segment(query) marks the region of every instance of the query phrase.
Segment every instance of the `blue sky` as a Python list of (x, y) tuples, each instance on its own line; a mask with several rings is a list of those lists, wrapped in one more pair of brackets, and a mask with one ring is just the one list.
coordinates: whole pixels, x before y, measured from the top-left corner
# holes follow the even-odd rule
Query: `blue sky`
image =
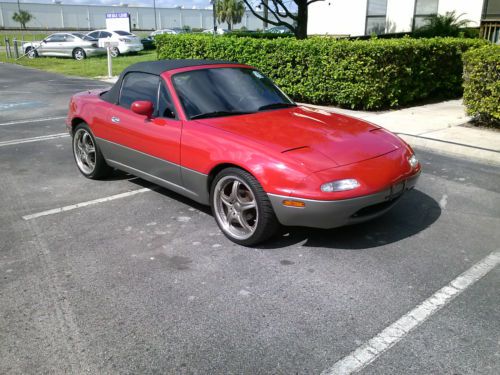
[[(153, 6), (153, 0), (62, 0), (63, 4), (75, 4), (82, 5), (80, 4), (91, 5), (118, 5), (121, 3), (125, 3), (131, 6)], [(186, 8), (192, 8), (194, 5), (198, 8), (204, 8), (210, 6), (210, 0), (156, 0), (156, 7), (171, 7), (182, 6)], [(52, 0), (21, 0), (21, 3), (45, 3), (49, 4), (52, 3)], [(7, 2), (15, 2), (18, 0), (1, 0)]]

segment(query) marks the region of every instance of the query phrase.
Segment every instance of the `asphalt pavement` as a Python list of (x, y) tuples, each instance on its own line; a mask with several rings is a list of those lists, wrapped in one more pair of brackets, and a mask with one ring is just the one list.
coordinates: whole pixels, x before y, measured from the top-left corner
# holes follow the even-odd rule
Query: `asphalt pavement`
[[(405, 195), (393, 210), (373, 222), (332, 230), (284, 228), (276, 238), (256, 248), (245, 248), (232, 243), (221, 234), (208, 208), (120, 171), (105, 181), (86, 180), (78, 171), (72, 155), (70, 138), (65, 134), (64, 118), (71, 93), (107, 86), (104, 82), (74, 78), (0, 63), (0, 373), (77, 373), (284, 374), (325, 374), (353, 352), (434, 295), (446, 285), (456, 294), (418, 320), (413, 329), (399, 330), (398, 339), (368, 360), (356, 356), (361, 374), (500, 374), (500, 230), (500, 168), (415, 148), (424, 169), (416, 189)], [(455, 282), (462, 272), (473, 272), (468, 284)]]

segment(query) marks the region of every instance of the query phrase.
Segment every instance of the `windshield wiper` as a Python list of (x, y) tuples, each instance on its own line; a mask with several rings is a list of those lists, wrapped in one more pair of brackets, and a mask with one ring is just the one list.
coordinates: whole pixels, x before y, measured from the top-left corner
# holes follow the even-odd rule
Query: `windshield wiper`
[(293, 103), (287, 103), (281, 102), (283, 103), (273, 103), (261, 106), (257, 109), (260, 111), (271, 109), (276, 109), (283, 108), (294, 107), (297, 105)]
[(195, 115), (190, 117), (191, 120), (206, 118), (217, 117), (248, 114), (252, 113), (254, 112), (240, 111), (212, 111), (214, 112), (209, 112)]

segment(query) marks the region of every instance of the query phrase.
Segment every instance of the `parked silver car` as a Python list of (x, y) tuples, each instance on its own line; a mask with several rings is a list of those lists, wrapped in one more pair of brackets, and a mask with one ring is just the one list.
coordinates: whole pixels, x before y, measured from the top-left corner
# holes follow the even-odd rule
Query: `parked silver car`
[(41, 41), (36, 41), (23, 43), (23, 50), (29, 58), (35, 58), (39, 56), (67, 57), (71, 57), (77, 60), (82, 60), (90, 56), (106, 54), (106, 48), (98, 48), (98, 40), (87, 36), (81, 33), (74, 32), (76, 33), (58, 33), (52, 34)]

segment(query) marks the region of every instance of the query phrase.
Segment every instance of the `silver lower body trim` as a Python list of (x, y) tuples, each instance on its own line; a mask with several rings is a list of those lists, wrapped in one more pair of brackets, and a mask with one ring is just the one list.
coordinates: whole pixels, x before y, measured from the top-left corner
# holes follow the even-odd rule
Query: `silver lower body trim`
[[(331, 201), (303, 199), (287, 196), (268, 194), (270, 200), (278, 220), (282, 225), (289, 226), (297, 226), (329, 229), (362, 222), (370, 220), (382, 215), (392, 208), (406, 192), (414, 187), (419, 177), (419, 174), (411, 177), (405, 181), (403, 189), (395, 195), (391, 188), (377, 193), (360, 197), (350, 199)], [(282, 202), (290, 199), (304, 202), (306, 206), (301, 208), (295, 207), (284, 206)]]

